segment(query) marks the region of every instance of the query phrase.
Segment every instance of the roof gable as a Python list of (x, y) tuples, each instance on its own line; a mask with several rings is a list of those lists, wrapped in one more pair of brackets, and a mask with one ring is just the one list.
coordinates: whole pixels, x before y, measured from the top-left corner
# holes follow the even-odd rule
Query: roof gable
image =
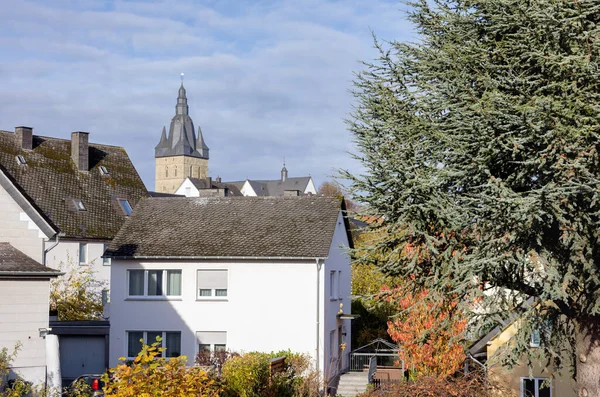
[[(22, 150), (18, 144), (16, 134), (0, 130), (0, 165), (41, 211), (68, 237), (110, 240), (114, 237), (127, 217), (116, 202), (118, 198), (127, 199), (132, 207), (143, 197), (147, 197), (148, 193), (141, 179), (123, 148), (109, 145), (89, 144), (89, 172), (79, 172), (71, 158), (71, 144), (69, 140), (37, 136), (33, 136), (33, 150)], [(77, 211), (73, 199), (80, 199), (86, 208), (82, 211)], [(26, 165), (19, 165), (15, 158), (19, 154), (26, 160)], [(109, 172), (106, 176), (100, 171), (101, 165)]]
[(324, 258), (328, 256), (341, 205), (339, 199), (322, 197), (231, 197), (203, 198), (155, 198), (142, 200), (127, 223), (123, 227), (110, 245), (105, 255), (115, 257), (217, 257)]

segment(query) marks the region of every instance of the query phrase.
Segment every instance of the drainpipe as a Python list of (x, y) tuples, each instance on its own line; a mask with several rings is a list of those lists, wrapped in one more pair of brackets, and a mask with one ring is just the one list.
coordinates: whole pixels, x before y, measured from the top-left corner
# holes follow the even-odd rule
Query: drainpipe
[(320, 371), (320, 272), (323, 264), (321, 260), (317, 258), (316, 260), (317, 270), (317, 288), (316, 311), (316, 370), (318, 374)]
[(46, 259), (47, 253), (57, 246), (59, 244), (60, 236), (63, 233), (58, 233), (60, 234), (56, 234), (55, 242), (49, 247), (45, 249), (44, 248), (42, 260), (42, 265), (46, 266)]

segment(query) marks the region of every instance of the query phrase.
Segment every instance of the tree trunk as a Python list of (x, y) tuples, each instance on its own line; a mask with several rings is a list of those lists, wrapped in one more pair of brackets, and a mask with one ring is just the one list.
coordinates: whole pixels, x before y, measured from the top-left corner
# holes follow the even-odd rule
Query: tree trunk
[(584, 322), (580, 322), (577, 327), (576, 344), (576, 365), (577, 373), (576, 377), (577, 385), (577, 397), (600, 397), (600, 317), (593, 317)]

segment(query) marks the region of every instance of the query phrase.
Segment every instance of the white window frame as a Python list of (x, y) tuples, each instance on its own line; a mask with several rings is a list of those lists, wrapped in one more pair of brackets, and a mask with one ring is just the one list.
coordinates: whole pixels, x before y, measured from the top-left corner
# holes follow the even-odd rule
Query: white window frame
[[(153, 300), (176, 299), (180, 299), (183, 294), (183, 274), (182, 269), (127, 269), (126, 285), (127, 299), (142, 299)], [(130, 271), (144, 271), (143, 295), (130, 295), (129, 285), (130, 283)], [(162, 271), (162, 281), (161, 286), (163, 294), (161, 295), (148, 295), (148, 274), (152, 271)], [(168, 272), (177, 272), (177, 271), (181, 273), (180, 284), (180, 288), (181, 293), (178, 295), (168, 294)]]
[[(178, 330), (168, 331), (155, 331), (149, 330), (145, 331), (137, 330), (126, 330), (125, 345), (127, 359), (134, 359), (135, 357), (129, 356), (129, 332), (143, 332), (143, 340), (146, 345), (150, 345), (157, 341), (153, 340), (148, 343), (148, 333), (161, 333), (161, 347), (166, 349), (166, 333), (179, 333), (180, 339), (180, 347), (182, 347), (181, 339), (182, 335), (182, 332)], [(165, 352), (169, 351), (163, 351), (160, 356), (165, 358)], [(179, 352), (179, 356), (183, 356), (182, 352)]]
[(82, 199), (75, 199), (77, 198), (73, 199), (73, 202), (75, 206), (76, 211), (87, 211), (87, 209)]
[(552, 380), (549, 378), (531, 377), (521, 377), (520, 382), (520, 397), (528, 397), (530, 396), (525, 396), (525, 392), (524, 385), (525, 380), (534, 380), (535, 392), (534, 396), (531, 397), (539, 397), (539, 387), (543, 382), (548, 381), (548, 382), (550, 386), (550, 397), (554, 396), (553, 395), (553, 387)]
[[(228, 269), (196, 269), (196, 299), (200, 301), (213, 300), (217, 300), (226, 301), (229, 297), (229, 273)], [(216, 293), (217, 290), (223, 290), (223, 288), (210, 288), (211, 294), (210, 296), (200, 296), (200, 289), (198, 285), (198, 276), (199, 272), (203, 272), (204, 271), (221, 271), (226, 272), (227, 284), (225, 290), (227, 295), (223, 296), (217, 296)], [(204, 288), (207, 289), (209, 288)]]
[[(89, 255), (89, 248), (88, 243), (80, 242), (78, 245), (78, 259), (79, 265), (88, 265), (89, 263), (89, 259), (88, 261)], [(82, 253), (82, 249), (85, 254), (83, 259), (81, 254)]]

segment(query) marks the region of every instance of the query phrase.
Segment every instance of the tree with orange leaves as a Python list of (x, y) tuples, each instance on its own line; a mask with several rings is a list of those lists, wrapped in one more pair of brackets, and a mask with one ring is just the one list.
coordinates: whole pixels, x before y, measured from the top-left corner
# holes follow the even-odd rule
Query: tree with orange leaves
[(459, 313), (455, 303), (447, 303), (434, 297), (431, 292), (424, 290), (414, 293), (408, 291), (400, 287), (391, 290), (385, 287), (382, 290), (382, 297), (387, 301), (397, 304), (400, 315), (388, 322), (388, 333), (400, 347), (399, 356), (405, 362), (405, 366), (409, 371), (411, 377), (430, 376), (444, 378), (456, 372), (465, 360), (464, 337), (467, 320)]

